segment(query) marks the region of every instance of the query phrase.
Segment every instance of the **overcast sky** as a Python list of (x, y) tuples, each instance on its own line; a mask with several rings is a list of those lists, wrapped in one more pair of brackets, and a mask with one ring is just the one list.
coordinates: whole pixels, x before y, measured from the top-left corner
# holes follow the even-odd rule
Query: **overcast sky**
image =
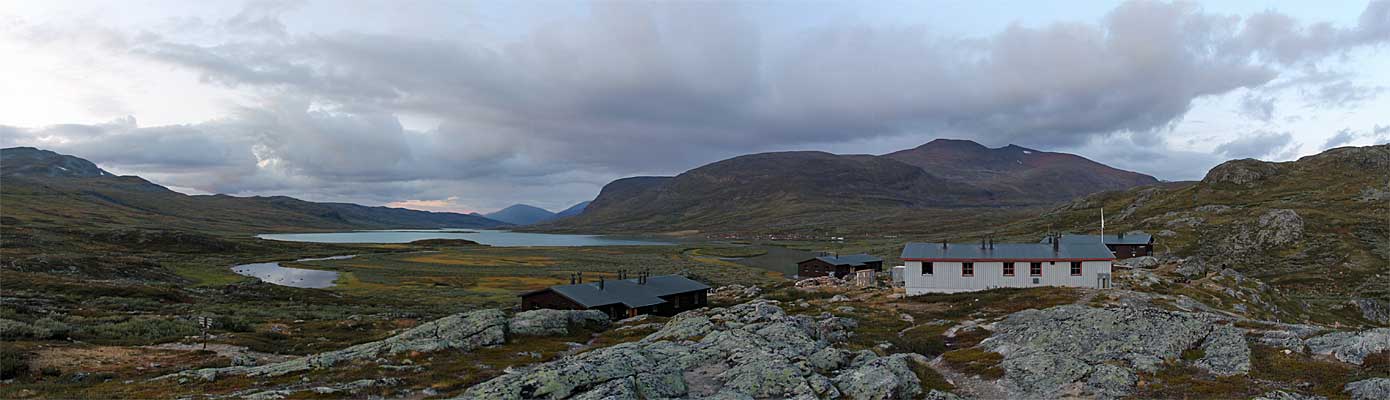
[(800, 150), (882, 154), (942, 138), (966, 138), (991, 146), (1015, 144), (1043, 150), (1073, 152), (1110, 165), (1173, 180), (1199, 179), (1209, 167), (1230, 158), (1289, 160), (1337, 146), (1390, 142), (1390, 2), (1219, 1), (1210, 4), (1100, 1), (714, 2), (170, 1), (3, 1), (0, 11), (0, 146), (28, 145), (84, 157), (115, 173), (140, 175), (182, 192), (272, 195), (451, 211), (490, 211), (520, 202), (557, 210), (592, 197), (611, 179), (636, 175), (669, 175), (731, 156), (761, 151)]

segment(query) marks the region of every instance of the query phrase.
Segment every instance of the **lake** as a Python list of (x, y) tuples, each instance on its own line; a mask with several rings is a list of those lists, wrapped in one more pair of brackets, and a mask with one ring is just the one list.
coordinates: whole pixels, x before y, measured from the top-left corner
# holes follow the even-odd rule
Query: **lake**
[[(325, 288), (333, 286), (339, 272), (283, 267), (277, 262), (268, 262), (237, 265), (231, 268), (234, 272), (241, 275), (255, 277), (265, 282), (285, 286), (304, 288)], [(356, 256), (354, 255), (299, 259), (295, 262), (349, 259)]]
[(673, 243), (643, 239), (628, 239), (599, 235), (557, 234), (516, 232), (501, 230), (487, 230), (465, 231), (457, 229), (441, 229), (437, 230), (378, 230), (320, 233), (265, 234), (256, 235), (261, 239), (285, 241), (327, 243), (406, 243), (419, 240), (432, 239), (465, 239), (492, 246), (505, 247), (553, 246), (560, 247), (593, 246), (669, 245)]

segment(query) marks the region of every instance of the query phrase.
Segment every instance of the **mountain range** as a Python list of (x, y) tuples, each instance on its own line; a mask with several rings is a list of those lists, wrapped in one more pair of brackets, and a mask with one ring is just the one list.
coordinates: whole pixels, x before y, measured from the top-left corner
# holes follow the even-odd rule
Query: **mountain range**
[(515, 225), (531, 225), (571, 217), (583, 213), (591, 201), (584, 201), (558, 212), (552, 212), (542, 208), (524, 204), (516, 204), (489, 214), (478, 214), (487, 218)]
[(1155, 177), (1110, 167), (1073, 154), (1040, 151), (1013, 145), (992, 149), (971, 141), (939, 139), (915, 148), (882, 155), (842, 155), (813, 151), (774, 152), (745, 155), (704, 165), (673, 177), (638, 177), (619, 179), (605, 186), (583, 215), (549, 224), (553, 229), (632, 230), (680, 230), (753, 229), (779, 225), (788, 218), (803, 220), (815, 215), (834, 215), (837, 221), (854, 225), (862, 216), (906, 209), (1013, 208), (1054, 204), (1092, 193), (1160, 183)]
[(402, 228), (488, 228), (509, 225), (502, 222), (474, 215), (367, 206), (345, 203), (316, 203), (283, 196), (260, 197), (239, 197), (224, 195), (185, 195), (136, 176), (116, 176), (84, 159), (29, 147), (0, 149), (0, 176), (5, 180), (0, 195), (4, 202), (4, 225), (48, 226), (59, 227), (82, 226), (140, 227), (149, 228), (189, 228), (198, 230), (247, 233), (294, 230), (373, 229)]

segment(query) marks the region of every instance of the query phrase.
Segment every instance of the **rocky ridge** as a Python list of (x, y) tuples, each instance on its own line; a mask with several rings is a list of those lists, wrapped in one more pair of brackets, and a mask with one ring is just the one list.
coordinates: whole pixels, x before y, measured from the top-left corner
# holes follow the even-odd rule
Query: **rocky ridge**
[[(590, 399), (687, 398), (837, 398), (868, 399), (914, 398), (924, 395), (919, 379), (912, 371), (912, 364), (926, 362), (921, 355), (898, 354), (881, 357), (867, 350), (853, 353), (834, 346), (850, 336), (856, 321), (826, 314), (817, 317), (787, 314), (774, 300), (757, 300), (733, 306), (692, 311), (677, 315), (657, 331), (640, 340), (585, 352), (512, 372), (467, 389), (460, 399), (521, 398)], [(949, 398), (951, 394), (935, 392), (936, 398)]]
[(1204, 354), (1194, 364), (1218, 375), (1246, 374), (1250, 367), (1250, 354), (1241, 329), (1221, 323), (1223, 319), (1213, 314), (1177, 312), (1148, 307), (1093, 308), (1077, 305), (1065, 305), (1042, 310), (1026, 310), (1014, 314), (988, 328), (995, 333), (979, 345), (1004, 356), (1005, 386), (1011, 396), (1023, 398), (1051, 398), (1078, 395), (1105, 398), (1120, 397), (1131, 393), (1140, 372), (1154, 372), (1167, 360), (1180, 358), (1184, 351), (1198, 349)]
[(316, 354), (283, 362), (256, 366), (237, 366), (194, 370), (166, 376), (158, 379), (177, 377), (181, 379), (196, 378), (211, 381), (225, 375), (278, 376), (290, 373), (332, 367), (340, 363), (353, 360), (370, 360), (385, 356), (409, 352), (430, 352), (449, 349), (467, 351), (481, 347), (505, 343), (510, 335), (548, 335), (565, 334), (571, 329), (605, 329), (610, 322), (606, 315), (600, 311), (538, 310), (519, 313), (509, 319), (501, 310), (489, 309), (453, 315), (425, 323), (383, 340), (365, 343), (339, 350)]

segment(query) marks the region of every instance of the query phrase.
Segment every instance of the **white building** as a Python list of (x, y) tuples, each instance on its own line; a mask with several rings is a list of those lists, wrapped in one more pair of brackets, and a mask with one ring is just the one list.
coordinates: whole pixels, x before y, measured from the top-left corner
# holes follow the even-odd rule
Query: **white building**
[(966, 292), (1009, 287), (1065, 286), (1070, 287), (1109, 288), (1111, 283), (1111, 267), (1115, 257), (1105, 245), (1097, 241), (1093, 243), (983, 243), (979, 244), (907, 243), (900, 258), (906, 263), (905, 284), (907, 295)]

